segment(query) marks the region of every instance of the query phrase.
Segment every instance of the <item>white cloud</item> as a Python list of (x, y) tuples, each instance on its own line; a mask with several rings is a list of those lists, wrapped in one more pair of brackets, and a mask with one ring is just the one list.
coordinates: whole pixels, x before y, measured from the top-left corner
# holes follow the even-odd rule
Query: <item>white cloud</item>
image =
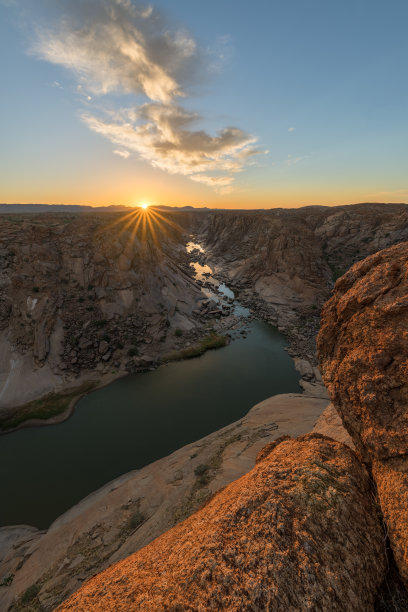
[(289, 127), (288, 130), (290, 132), (294, 132), (295, 131), (295, 127)]
[[(181, 29), (171, 32), (167, 22), (150, 6), (139, 6), (130, 0), (59, 0), (58, 6), (65, 8), (64, 16), (38, 29), (32, 51), (41, 58), (71, 70), (78, 80), (77, 89), (86, 100), (110, 94), (132, 94), (137, 97), (132, 108), (101, 111), (99, 115), (83, 114), (82, 119), (90, 129), (109, 139), (115, 147), (114, 153), (123, 157), (135, 153), (155, 167), (168, 172), (181, 174), (216, 189), (224, 191), (231, 188), (234, 174), (241, 171), (258, 151), (253, 146), (257, 139), (237, 127), (224, 127), (213, 136), (202, 130), (193, 128), (200, 117), (180, 106), (178, 99), (186, 97), (188, 83), (197, 79), (201, 73), (198, 69), (201, 53), (191, 35)], [(227, 38), (219, 43), (226, 50), (230, 42)]]
[[(181, 174), (219, 190), (233, 183), (233, 174), (241, 171), (249, 158), (258, 153), (252, 146), (256, 139), (236, 127), (228, 127), (221, 130), (214, 137), (202, 130), (192, 130), (192, 124), (199, 119), (198, 115), (189, 112), (179, 106), (151, 103), (144, 105), (137, 109), (123, 109), (109, 117), (100, 118), (86, 113), (81, 117), (90, 129), (106, 137), (114, 144), (122, 149), (136, 153), (155, 167), (173, 174)], [(227, 173), (220, 177), (219, 172)], [(215, 176), (208, 175), (215, 172)]]
[(117, 149), (113, 150), (113, 153), (126, 159), (130, 156), (130, 152), (126, 150), (120, 150)]
[(124, 0), (87, 0), (82, 8), (75, 0), (71, 3), (61, 2), (69, 11), (57, 25), (38, 28), (36, 41), (31, 50), (40, 57), (52, 63), (61, 65), (73, 71), (83, 86), (93, 94), (98, 95), (116, 92), (143, 94), (153, 100), (167, 102), (182, 94), (177, 78), (187, 62), (195, 55), (196, 45), (193, 39), (184, 32), (179, 31), (172, 35), (166, 30), (151, 7), (136, 7), (132, 2)]

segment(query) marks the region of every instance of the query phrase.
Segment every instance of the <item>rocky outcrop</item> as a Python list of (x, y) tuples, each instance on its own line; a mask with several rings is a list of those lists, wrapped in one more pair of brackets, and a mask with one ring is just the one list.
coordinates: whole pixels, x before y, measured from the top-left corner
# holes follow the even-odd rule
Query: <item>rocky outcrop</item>
[(407, 456), (380, 462), (375, 460), (372, 467), (372, 473), (377, 486), (378, 496), (383, 514), (387, 527), (387, 531), (391, 544), (395, 560), (402, 578), (407, 588), (408, 586), (408, 460)]
[[(404, 205), (367, 205), (346, 207), (307, 207), (295, 210), (274, 209), (267, 211), (199, 211), (155, 210), (155, 218), (145, 223), (138, 218), (138, 212), (112, 212), (20, 214), (3, 215), (0, 230), (0, 411), (10, 410), (51, 393), (77, 389), (86, 382), (100, 383), (104, 377), (116, 376), (153, 366), (165, 354), (203, 336), (207, 322), (228, 315), (228, 308), (207, 308), (207, 321), (201, 308), (204, 297), (200, 284), (194, 281), (185, 250), (186, 235), (195, 230), (208, 249), (209, 262), (219, 279), (228, 279), (239, 293), (239, 299), (256, 316), (278, 326), (289, 338), (291, 355), (299, 357), (303, 389), (310, 395), (325, 395), (315, 356), (315, 338), (319, 324), (319, 309), (328, 296), (334, 279), (353, 263), (379, 249), (408, 238), (408, 208)], [(176, 329), (183, 332), (182, 338), (175, 335)]]
[[(408, 206), (388, 204), (360, 204), (359, 205), (332, 207), (318, 206), (295, 209), (274, 209), (262, 211), (214, 211), (208, 214), (200, 227), (200, 238), (207, 248), (210, 264), (220, 275), (224, 275), (229, 285), (239, 291), (239, 300), (246, 305), (259, 317), (275, 325), (289, 338), (290, 354), (308, 362), (312, 369), (317, 365), (315, 341), (319, 326), (319, 314), (321, 306), (329, 297), (334, 283), (351, 265), (380, 250), (399, 242), (408, 240)], [(314, 375), (303, 379), (305, 391), (311, 394), (321, 393), (319, 376)]]
[(285, 434), (295, 436), (309, 432), (328, 401), (296, 394), (287, 394), (272, 397), (253, 407), (244, 418), (141, 469), (124, 475), (89, 496), (56, 520), (46, 533), (23, 527), (8, 527), (0, 529), (0, 585), (0, 610), (15, 609), (26, 593), (35, 593), (34, 600), (45, 610), (51, 610), (83, 584), (84, 580), (138, 550), (191, 514), (218, 491), (253, 468), (257, 454), (266, 444)]
[(375, 459), (384, 460), (408, 453), (408, 269), (408, 243), (403, 243), (371, 256), (355, 266), (336, 283), (334, 294), (322, 311), (322, 324), (318, 339), (318, 351), (324, 380), (332, 400), (361, 455), (368, 461)]
[[(149, 213), (149, 220), (142, 218), (139, 210), (128, 213), (100, 213), (77, 215), (64, 213), (33, 215), (27, 214), (2, 216), (0, 230), (0, 410), (5, 411), (49, 393), (76, 386), (91, 376), (99, 382), (104, 375), (121, 374), (154, 365), (161, 355), (203, 334), (203, 325), (193, 312), (205, 297), (189, 273), (184, 231), (190, 224), (188, 214), (173, 212)], [(182, 339), (175, 337), (176, 327), (185, 331)]]
[(90, 580), (57, 610), (91, 611), (166, 610), (269, 610), (284, 611), (329, 610), (333, 612), (347, 610), (358, 612), (372, 610), (376, 591), (383, 578), (386, 564), (382, 528), (373, 504), (368, 474), (353, 452), (343, 445), (317, 434), (310, 434), (296, 439), (284, 439), (265, 452), (253, 470), (218, 493), (205, 507), (137, 553)]
[(343, 426), (343, 423), (338, 413), (331, 402), (319, 417), (313, 429), (313, 432), (322, 434), (347, 445), (353, 449), (355, 448), (352, 440), (350, 436)]
[(318, 349), (323, 377), (332, 400), (361, 457), (371, 465), (394, 556), (406, 585), (408, 585), (408, 410), (408, 243), (402, 243), (373, 255), (355, 266), (336, 283), (334, 294), (322, 311), (322, 325), (318, 340)]

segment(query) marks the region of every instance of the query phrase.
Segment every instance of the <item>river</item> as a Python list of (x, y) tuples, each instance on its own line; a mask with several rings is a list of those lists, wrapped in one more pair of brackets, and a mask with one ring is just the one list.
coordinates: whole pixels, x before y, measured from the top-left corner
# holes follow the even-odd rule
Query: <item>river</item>
[[(23, 429), (0, 437), (0, 481), (2, 485), (2, 499), (0, 507), (0, 525), (27, 524), (46, 529), (54, 519), (91, 492), (125, 472), (139, 468), (244, 416), (254, 404), (278, 393), (301, 392), (293, 362), (285, 350), (286, 340), (275, 328), (258, 321), (246, 323), (247, 337), (236, 333), (230, 344), (220, 349), (210, 351), (198, 358), (164, 365), (153, 371), (127, 376), (82, 398), (70, 419), (58, 425)], [(230, 299), (232, 294), (224, 285), (217, 290)], [(233, 306), (236, 312), (245, 314), (245, 310), (236, 301)]]

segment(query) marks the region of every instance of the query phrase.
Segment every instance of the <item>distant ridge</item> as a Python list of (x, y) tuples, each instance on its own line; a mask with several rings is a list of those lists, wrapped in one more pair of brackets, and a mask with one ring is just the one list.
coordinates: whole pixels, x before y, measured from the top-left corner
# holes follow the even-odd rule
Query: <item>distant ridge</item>
[[(74, 205), (52, 204), (14, 204), (0, 203), (0, 214), (11, 213), (41, 213), (60, 212), (71, 213), (102, 212), (119, 212), (132, 210), (132, 209), (137, 207), (118, 205), (101, 206), (95, 207), (87, 205)], [(173, 207), (171, 206), (160, 205), (151, 207), (156, 209), (184, 211), (203, 210), (211, 210), (207, 207), (196, 208), (192, 206)]]
[(109, 212), (122, 211), (129, 210), (131, 207), (120, 205), (115, 205), (100, 207), (94, 207), (87, 205), (74, 205), (52, 204), (12, 204), (0, 203), (0, 213), (38, 213), (61, 212), (71, 212), (75, 213), (80, 212), (104, 211)]
[[(376, 202), (368, 203), (345, 204), (336, 206), (329, 206), (324, 204), (308, 205), (302, 205), (296, 208), (273, 207), (253, 209), (232, 209), (212, 208), (204, 206), (200, 207), (196, 207), (189, 205), (184, 206), (152, 205), (152, 209), (157, 209), (165, 211), (190, 212), (207, 212), (211, 211), (215, 212), (238, 213), (270, 213), (293, 214), (301, 209), (305, 212), (314, 210), (331, 208), (338, 211), (342, 209), (355, 208), (369, 208), (373, 210), (381, 209), (385, 206), (397, 209), (408, 206), (408, 204), (398, 203), (384, 203)], [(36, 214), (41, 213), (81, 213), (104, 212), (128, 212), (138, 208), (138, 206), (113, 205), (103, 206), (75, 205), (53, 204), (36, 204), (0, 203), (0, 214), (7, 214), (30, 213)]]

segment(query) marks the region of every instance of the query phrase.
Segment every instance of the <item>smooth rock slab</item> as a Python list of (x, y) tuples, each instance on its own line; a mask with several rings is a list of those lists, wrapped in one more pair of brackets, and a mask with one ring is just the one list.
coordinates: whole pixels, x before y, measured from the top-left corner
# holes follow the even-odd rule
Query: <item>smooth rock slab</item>
[(59, 611), (157, 611), (168, 610), (204, 612), (210, 610), (263, 610), (293, 612), (320, 610), (359, 612), (373, 609), (375, 594), (384, 576), (386, 564), (383, 531), (373, 503), (368, 474), (353, 452), (344, 445), (317, 434), (310, 434), (297, 438), (275, 442), (251, 471), (218, 493), (200, 510), (138, 552), (91, 579), (66, 602), (59, 607)]

